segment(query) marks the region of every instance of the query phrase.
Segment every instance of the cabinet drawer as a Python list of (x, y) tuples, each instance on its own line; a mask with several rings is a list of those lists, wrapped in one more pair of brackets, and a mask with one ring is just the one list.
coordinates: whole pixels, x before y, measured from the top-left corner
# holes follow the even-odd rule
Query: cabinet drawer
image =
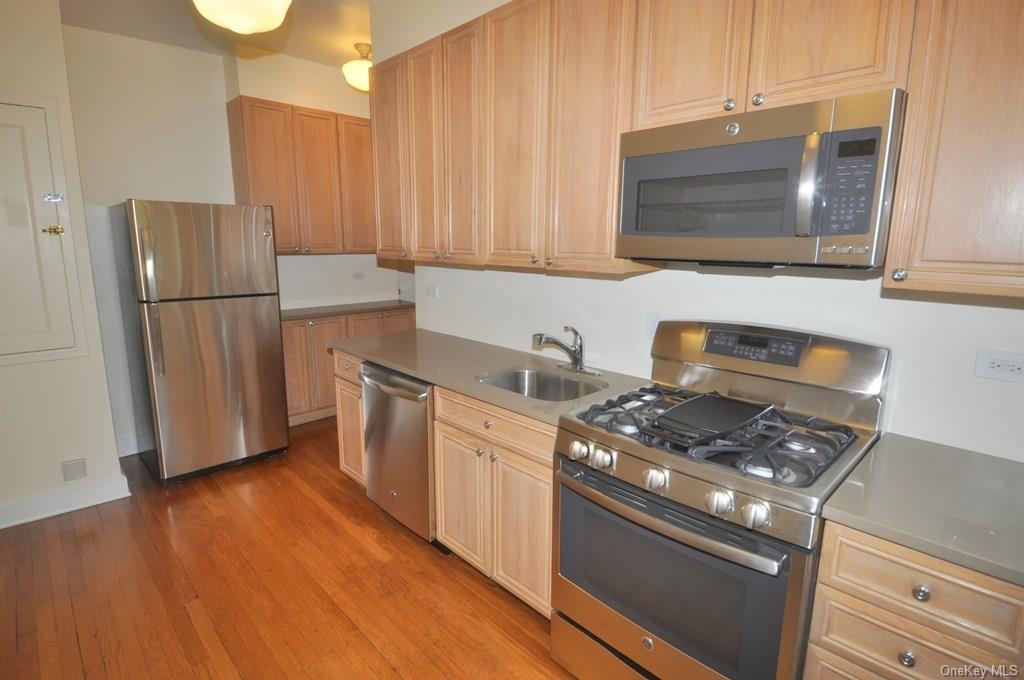
[(885, 678), (941, 678), (943, 667), (954, 668), (969, 666), (986, 668), (992, 665), (1007, 664), (1005, 660), (887, 611), (818, 583), (809, 641), (819, 647), (851, 661)]
[(435, 392), (435, 417), (468, 431), (508, 446), (545, 465), (550, 465), (553, 457), (556, 428), (523, 416), (500, 409), (463, 395), (439, 387)]
[(846, 659), (819, 647), (813, 643), (808, 645), (806, 661), (802, 680), (875, 680), (882, 677), (857, 665)]
[(860, 532), (829, 522), (826, 526), (819, 577), (820, 582), (1002, 657), (1016, 659), (1024, 658), (1024, 589), (1002, 581)]
[(361, 382), (359, 376), (362, 364), (362, 360), (351, 355), (338, 351), (334, 351), (334, 372), (336, 376), (357, 384)]

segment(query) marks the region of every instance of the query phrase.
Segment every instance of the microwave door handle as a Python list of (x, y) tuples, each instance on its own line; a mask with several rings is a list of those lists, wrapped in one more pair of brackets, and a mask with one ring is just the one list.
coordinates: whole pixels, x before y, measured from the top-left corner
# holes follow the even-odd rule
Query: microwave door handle
[(817, 179), (817, 170), (821, 140), (821, 135), (816, 132), (805, 136), (798, 187), (795, 222), (795, 235), (799, 237), (808, 237), (812, 235), (812, 221)]
[(664, 537), (736, 564), (772, 576), (777, 576), (781, 569), (781, 560), (776, 560), (732, 545), (721, 543), (704, 535), (669, 523), (627, 505), (615, 501), (604, 494), (574, 479), (560, 471), (557, 476), (557, 482), (593, 503), (617, 515)]

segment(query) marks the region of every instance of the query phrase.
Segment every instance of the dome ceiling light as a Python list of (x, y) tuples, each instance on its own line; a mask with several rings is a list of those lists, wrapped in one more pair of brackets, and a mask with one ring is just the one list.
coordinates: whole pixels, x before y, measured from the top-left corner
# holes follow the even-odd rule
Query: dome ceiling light
[(212, 23), (239, 34), (246, 35), (271, 31), (282, 25), (292, 0), (192, 0), (196, 10), (206, 19)]
[(354, 46), (361, 58), (349, 61), (342, 65), (342, 73), (347, 83), (352, 87), (362, 92), (369, 92), (369, 69), (372, 65), (372, 61), (369, 58), (371, 51), (371, 45), (367, 43), (355, 43)]

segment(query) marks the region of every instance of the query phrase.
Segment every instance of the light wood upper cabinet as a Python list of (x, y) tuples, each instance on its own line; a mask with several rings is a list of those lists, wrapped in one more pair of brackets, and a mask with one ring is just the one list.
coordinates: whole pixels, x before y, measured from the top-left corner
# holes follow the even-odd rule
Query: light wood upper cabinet
[(282, 323), (282, 352), (284, 361), (287, 407), (289, 416), (308, 412), (312, 410), (313, 394), (310, 354), (310, 345), (307, 322), (303, 320), (297, 321), (286, 321)]
[(404, 53), (373, 66), (370, 71), (371, 87), (371, 114), (373, 138), (374, 178), (376, 214), (377, 254), (381, 257), (391, 259), (409, 258), (406, 207), (406, 189), (408, 185), (406, 161), (407, 130), (406, 121), (406, 57)]
[(763, 97), (762, 108), (785, 105), (862, 92), (906, 86), (914, 19), (916, 0), (859, 0), (852, 2), (837, 0), (756, 0), (750, 57), (747, 104), (753, 107), (757, 94)]
[(485, 98), (485, 186), (487, 210), (485, 221), (486, 263), (499, 266), (542, 267), (543, 236), (546, 228), (546, 166), (548, 161), (547, 126), (549, 56), (550, 3), (546, 0), (515, 0), (484, 16), (486, 89)]
[(236, 200), (240, 203), (270, 205), (273, 209), (276, 248), (279, 253), (302, 253), (302, 242), (299, 225), (293, 132), (292, 107), (286, 104), (241, 96), (229, 103), (229, 120), (231, 124), (232, 156), (235, 181)]
[(437, 502), (437, 539), (479, 570), (489, 574), (491, 561), (490, 528), (490, 483), (491, 465), (487, 457), (486, 442), (442, 423), (435, 423), (435, 438), (435, 491)]
[(314, 319), (309, 321), (312, 362), (312, 367), (313, 400), (312, 409), (316, 410), (330, 407), (334, 405), (335, 394), (334, 385), (334, 366), (333, 357), (328, 350), (328, 344), (333, 341), (345, 339), (348, 335), (348, 328), (346, 316), (339, 316)]
[(441, 155), (443, 151), (442, 90), (442, 43), (439, 37), (407, 52), (408, 159), (409, 165), (409, 228), (412, 257), (418, 260), (440, 260), (445, 248), (443, 237), (443, 165)]
[(338, 115), (337, 122), (341, 178), (341, 200), (343, 235), (346, 252), (376, 252), (376, 240), (372, 146), (372, 131), (369, 119)]
[(337, 407), (339, 466), (340, 470), (365, 487), (366, 456), (365, 451), (364, 430), (361, 387), (341, 378), (336, 378), (334, 382), (335, 396)]
[(637, 9), (633, 120), (633, 128), (641, 128), (692, 120), (744, 109), (753, 5), (753, 0), (639, 0)]
[(493, 464), (491, 472), (494, 522), (493, 579), (546, 615), (550, 614), (551, 565), (552, 543), (552, 483), (551, 470), (507, 449), (492, 446), (489, 457)]
[(550, 158), (551, 195), (544, 263), (548, 268), (575, 271), (608, 271), (621, 263), (614, 260), (614, 241), (618, 223), (618, 140), (628, 114), (628, 69), (631, 64), (633, 3), (616, 0), (561, 0), (553, 4)]
[[(1023, 297), (1024, 293), (1024, 221), (1021, 216), (1024, 194), (1024, 85), (1020, 71), (1024, 58), (1024, 4), (1016, 0), (957, 1), (951, 0), (922, 0), (915, 31), (906, 120), (884, 282), (889, 288)], [(894, 280), (893, 272), (906, 273), (903, 281)]]
[(442, 257), (450, 263), (477, 264), (482, 260), (481, 219), (485, 210), (483, 203), (483, 92), (485, 87), (483, 64), (483, 19), (478, 19), (445, 35), (443, 39), (443, 54), (444, 74), (442, 94), (445, 151), (443, 155), (445, 187), (444, 233), (447, 247)]
[(304, 252), (323, 253), (340, 252), (344, 250), (339, 186), (340, 178), (336, 117), (328, 112), (298, 108), (294, 108), (292, 116), (294, 132), (294, 144), (298, 197), (298, 212)]

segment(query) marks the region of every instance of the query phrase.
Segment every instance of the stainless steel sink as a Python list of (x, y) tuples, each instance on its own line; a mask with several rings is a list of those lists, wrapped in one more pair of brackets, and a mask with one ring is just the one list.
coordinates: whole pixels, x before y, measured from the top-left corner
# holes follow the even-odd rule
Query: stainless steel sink
[(607, 388), (609, 384), (593, 379), (579, 379), (558, 373), (528, 368), (516, 368), (484, 376), (478, 377), (479, 382), (535, 399), (546, 401), (571, 401)]

